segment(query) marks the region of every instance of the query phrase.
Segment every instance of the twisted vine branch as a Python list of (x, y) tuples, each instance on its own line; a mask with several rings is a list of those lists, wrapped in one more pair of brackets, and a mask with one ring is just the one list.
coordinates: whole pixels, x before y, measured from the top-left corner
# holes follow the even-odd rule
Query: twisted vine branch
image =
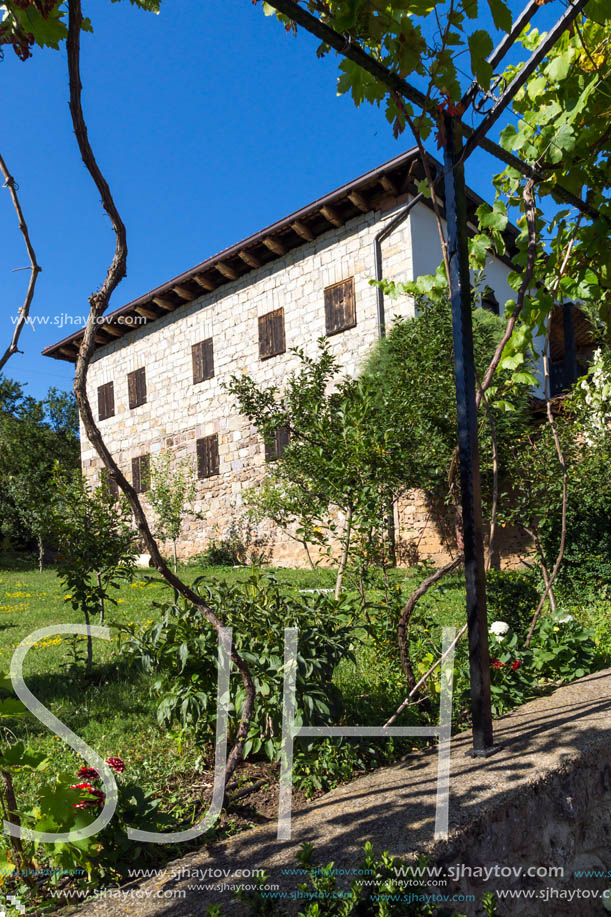
[(5, 162), (4, 158), (0, 154), (0, 171), (4, 178), (4, 187), (8, 188), (17, 217), (19, 229), (23, 236), (30, 263), (30, 278), (24, 301), (18, 312), (18, 318), (16, 322), (10, 344), (0, 358), (0, 372), (13, 354), (19, 352), (18, 347), (19, 339), (24, 326), (28, 318), (31, 304), (33, 299), (38, 275), (42, 269), (38, 263), (34, 249), (30, 238), (28, 226), (23, 213), (17, 191), (17, 185)]
[[(119, 486), (128, 499), (139, 531), (155, 564), (166, 581), (182, 596), (196, 607), (203, 616), (217, 631), (224, 625), (211, 608), (197, 594), (169, 569), (162, 557), (151, 531), (137, 493), (124, 476), (106, 445), (95, 422), (86, 389), (88, 368), (94, 347), (97, 318), (107, 309), (112, 294), (126, 273), (127, 244), (125, 227), (107, 182), (96, 160), (89, 139), (81, 101), (82, 86), (80, 75), (80, 37), (82, 21), (81, 0), (68, 0), (69, 18), (67, 48), (71, 117), (82, 159), (101, 196), (102, 205), (110, 219), (115, 237), (115, 251), (101, 288), (89, 297), (90, 311), (77, 357), (74, 385), (74, 391), (87, 437), (108, 470), (110, 478)], [(226, 785), (243, 755), (243, 749), (254, 709), (255, 687), (249, 668), (236, 650), (232, 648), (231, 659), (241, 675), (245, 697), (235, 741), (227, 760), (225, 772)]]

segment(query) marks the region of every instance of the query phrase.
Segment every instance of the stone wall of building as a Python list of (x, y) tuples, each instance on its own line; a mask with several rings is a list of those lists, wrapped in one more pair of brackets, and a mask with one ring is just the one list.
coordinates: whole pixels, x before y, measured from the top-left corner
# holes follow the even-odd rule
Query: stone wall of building
[[(196, 468), (196, 440), (218, 433), (219, 475), (197, 481), (196, 512), (203, 518), (186, 520), (178, 554), (184, 558), (202, 551), (211, 538), (225, 535), (244, 516), (243, 491), (261, 481), (266, 469), (263, 442), (249, 422), (237, 413), (223, 385), (234, 374), (249, 373), (259, 385), (280, 384), (300, 363), (290, 348), (301, 347), (309, 357), (317, 353), (317, 339), (325, 335), (324, 288), (354, 276), (357, 326), (329, 337), (330, 348), (347, 374), (356, 374), (377, 338), (376, 290), (368, 283), (374, 272), (374, 238), (406, 199), (398, 199), (391, 211), (366, 213), (287, 254), (282, 258), (185, 305), (149, 325), (145, 325), (95, 352), (88, 376), (88, 394), (96, 414), (98, 385), (114, 382), (115, 415), (99, 422), (104, 439), (124, 473), (131, 480), (132, 459), (149, 453), (153, 458), (169, 449), (177, 459), (187, 458)], [(384, 277), (405, 281), (430, 270), (440, 259), (432, 214), (420, 205), (383, 245)], [(399, 538), (418, 542), (418, 557), (442, 562), (451, 548), (439, 526), (433, 525), (423, 497), (415, 497), (398, 512)], [(287, 352), (264, 360), (259, 359), (258, 317), (283, 307)], [(254, 535), (264, 540), (272, 561), (289, 565), (307, 564), (307, 558), (300, 544), (263, 523)], [(197, 384), (193, 383), (192, 344), (213, 338), (215, 377)], [(146, 372), (147, 402), (129, 409), (127, 374), (143, 366)], [(96, 481), (102, 464), (81, 429), (83, 469), (89, 480)], [(386, 304), (388, 324), (394, 315), (411, 315), (414, 304), (406, 297)], [(507, 268), (498, 262), (491, 268), (505, 288)], [(508, 295), (506, 288), (496, 294), (502, 303)]]

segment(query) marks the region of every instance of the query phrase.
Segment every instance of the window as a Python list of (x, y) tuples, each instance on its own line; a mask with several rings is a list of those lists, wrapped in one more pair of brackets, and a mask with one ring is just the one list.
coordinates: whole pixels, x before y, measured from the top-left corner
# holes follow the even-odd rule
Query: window
[(197, 464), (198, 478), (207, 478), (219, 474), (219, 464), (218, 433), (197, 440)]
[(258, 321), (259, 333), (259, 355), (261, 360), (266, 359), (279, 354), (285, 352), (286, 348), (284, 322), (284, 309), (280, 308), (260, 317)]
[(214, 377), (213, 339), (211, 338), (195, 344), (192, 347), (193, 383), (196, 384)]
[(132, 483), (136, 493), (144, 493), (150, 488), (150, 455), (146, 454), (132, 459)]
[(114, 386), (113, 382), (109, 382), (98, 387), (98, 417), (100, 421), (110, 418), (115, 415), (114, 396)]
[(279, 427), (271, 439), (265, 441), (265, 458), (267, 462), (275, 461), (282, 457), (285, 450), (289, 443), (290, 435), (288, 427)]
[(129, 406), (131, 410), (147, 402), (147, 394), (145, 368), (141, 368), (128, 374), (127, 378), (128, 382), (128, 390)]
[(354, 277), (345, 280), (326, 288), (324, 293), (326, 335), (332, 335), (356, 326), (355, 296), (354, 289)]

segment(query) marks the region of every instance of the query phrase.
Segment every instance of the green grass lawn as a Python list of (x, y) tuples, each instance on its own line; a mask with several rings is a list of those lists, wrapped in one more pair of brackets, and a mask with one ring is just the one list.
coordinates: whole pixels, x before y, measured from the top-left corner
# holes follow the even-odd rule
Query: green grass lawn
[[(119, 625), (155, 620), (160, 612), (152, 603), (170, 601), (173, 592), (155, 570), (139, 570), (131, 583), (123, 585), (115, 594), (116, 604), (107, 606), (105, 624), (111, 629), (112, 641), (93, 638), (94, 674), (89, 683), (83, 681), (85, 637), (56, 636), (33, 642), (24, 663), (24, 674), (30, 690), (58, 717), (102, 756), (121, 756), (144, 787), (155, 787), (163, 793), (194, 771), (196, 759), (203, 751), (192, 746), (188, 738), (173, 736), (158, 726), (156, 719), (157, 700), (150, 693), (152, 677), (133, 669), (127, 670), (119, 655)], [(21, 641), (40, 628), (69, 623), (84, 624), (83, 615), (72, 608), (67, 594), (53, 568), (40, 573), (31, 566), (16, 562), (13, 569), (0, 569), (0, 669), (7, 674), (12, 654)], [(14, 733), (50, 755), (54, 768), (72, 767), (77, 758), (67, 745), (36, 720), (28, 717), (12, 723)], [(281, 570), (274, 571), (279, 581), (288, 588), (329, 588), (334, 581), (331, 571)], [(179, 573), (190, 584), (196, 577), (237, 582), (250, 576), (247, 568), (207, 568), (184, 566)], [(75, 670), (75, 652), (82, 660)]]

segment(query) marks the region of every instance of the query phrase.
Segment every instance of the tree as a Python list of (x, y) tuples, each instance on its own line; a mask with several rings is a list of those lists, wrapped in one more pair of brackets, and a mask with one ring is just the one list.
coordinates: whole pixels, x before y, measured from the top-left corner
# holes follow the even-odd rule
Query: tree
[(193, 510), (193, 503), (195, 496), (194, 470), (191, 462), (187, 460), (172, 463), (171, 453), (164, 453), (156, 458), (151, 464), (150, 475), (150, 486), (147, 494), (149, 502), (157, 517), (156, 537), (171, 540), (173, 547), (173, 569), (177, 572), (177, 543), (185, 516)]
[[(250, 504), (285, 528), (296, 528), (299, 540), (324, 547), (330, 556), (333, 540), (341, 544), (336, 591), (340, 589), (348, 559), (366, 569), (371, 562), (388, 563), (387, 524), (388, 508), (407, 490), (418, 488), (444, 497), (447, 490), (447, 472), (456, 444), (456, 403), (452, 388), (452, 334), (449, 304), (444, 295), (432, 300), (419, 299), (417, 317), (395, 322), (387, 338), (376, 346), (359, 379), (342, 378), (326, 341), (320, 341), (318, 359), (311, 359), (298, 349), (301, 367), (289, 377), (282, 391), (277, 386), (261, 389), (249, 375), (233, 376), (228, 386), (240, 411), (252, 421), (263, 438), (272, 442), (278, 430), (288, 430), (291, 436), (280, 460), (269, 465), (263, 485), (250, 494)], [(523, 422), (529, 374), (516, 386), (504, 372), (488, 404), (496, 420), (497, 441), (502, 447), (501, 472), (518, 424)], [(503, 321), (480, 308), (474, 313), (476, 361), (483, 373), (502, 333)], [(492, 446), (490, 436), (482, 436), (487, 487), (492, 491)], [(337, 512), (344, 521), (338, 526)]]
[[(307, 358), (303, 351), (296, 350), (301, 362), (301, 368), (290, 375), (282, 392), (275, 386), (261, 390), (249, 376), (233, 376), (228, 387), (239, 408), (255, 425), (266, 441), (273, 442), (279, 430), (287, 430), (290, 438), (280, 460), (270, 465), (269, 482), (263, 493), (266, 504), (273, 509), (276, 520), (297, 523), (299, 536), (304, 542), (322, 547), (330, 557), (336, 539), (340, 546), (335, 593), (339, 596), (348, 559), (359, 557), (363, 573), (374, 558), (389, 561), (384, 546), (384, 513), (409, 476), (404, 467), (409, 460), (409, 450), (397, 448), (396, 434), (381, 419), (375, 385), (366, 379), (337, 378), (338, 365), (326, 341), (320, 340), (318, 359)], [(404, 424), (400, 429), (405, 439), (409, 439), (410, 427)]]
[[(125, 498), (116, 499), (106, 482), (92, 490), (79, 473), (66, 477), (56, 465), (54, 479), (55, 491), (52, 516), (52, 523), (58, 546), (57, 569), (64, 586), (69, 592), (72, 608), (82, 611), (87, 627), (95, 613), (99, 614), (100, 624), (104, 619), (106, 601), (114, 602), (111, 590), (119, 587), (121, 583), (131, 577), (135, 564), (135, 533), (131, 524), (131, 514)], [(93, 655), (91, 634), (87, 636), (87, 674), (91, 673)]]
[(78, 426), (76, 422), (76, 403), (72, 394), (50, 389), (46, 398), (42, 402), (26, 395), (21, 385), (3, 377), (0, 381), (0, 467), (3, 483), (1, 496), (5, 507), (2, 522), (3, 531), (14, 538), (28, 541), (35, 540), (38, 547), (39, 568), (42, 572), (45, 543), (51, 533), (49, 513), (53, 498), (53, 470), (55, 463), (59, 463), (67, 474), (79, 466)]

